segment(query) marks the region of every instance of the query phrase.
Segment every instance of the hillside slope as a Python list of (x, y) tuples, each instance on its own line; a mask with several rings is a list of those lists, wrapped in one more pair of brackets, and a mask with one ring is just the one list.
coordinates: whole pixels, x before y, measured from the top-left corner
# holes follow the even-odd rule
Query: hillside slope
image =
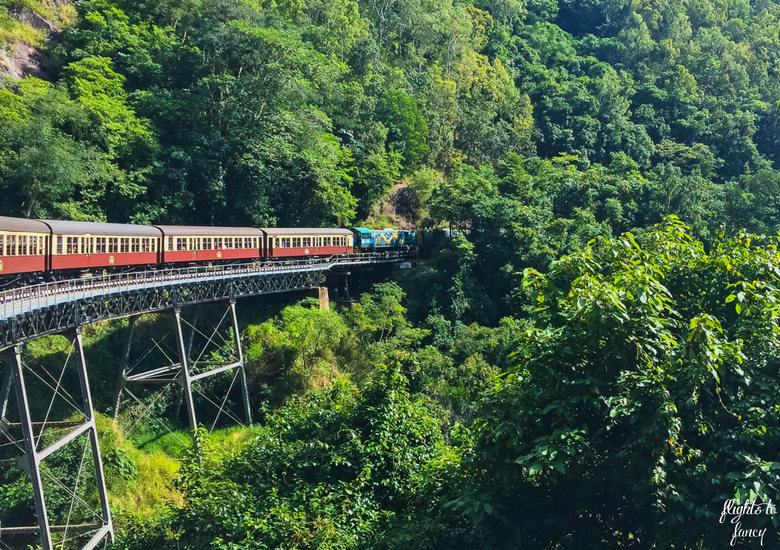
[(47, 41), (57, 38), (62, 28), (73, 24), (76, 19), (76, 12), (69, 0), (0, 0), (0, 75), (6, 75), (17, 79), (30, 75), (46, 79), (46, 59), (42, 50), (45, 49)]

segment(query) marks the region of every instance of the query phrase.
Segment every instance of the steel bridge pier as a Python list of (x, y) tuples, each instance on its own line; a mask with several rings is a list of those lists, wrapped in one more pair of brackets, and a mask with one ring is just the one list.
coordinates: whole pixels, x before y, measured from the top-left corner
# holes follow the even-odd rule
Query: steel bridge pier
[[(139, 314), (130, 318), (128, 334), (123, 356), (115, 401), (114, 418), (118, 418), (122, 407), (123, 394), (128, 394), (143, 411), (143, 415), (152, 417), (156, 414), (130, 390), (129, 385), (161, 386), (178, 385), (180, 390), (175, 412), (179, 411), (182, 403), (185, 408), (190, 428), (195, 435), (200, 424), (196, 410), (196, 392), (205, 401), (214, 405), (219, 410), (210, 431), (214, 429), (223, 413), (238, 423), (249, 425), (252, 421), (248, 387), (236, 308), (235, 298), (228, 301), (221, 319), (213, 327), (197, 326), (202, 306), (196, 306), (194, 317), (190, 321), (186, 321), (181, 307), (174, 307), (172, 318), (167, 325), (172, 327), (165, 336), (158, 340), (150, 336), (146, 340), (139, 342)], [(211, 377), (233, 371), (233, 379), (227, 393), (221, 402), (210, 399), (205, 393), (195, 389), (194, 384)], [(240, 421), (225, 409), (231, 391), (236, 382), (240, 388), (244, 422)], [(229, 339), (222, 338), (221, 331), (226, 328), (231, 335)], [(140, 358), (131, 365), (131, 356), (135, 350)], [(127, 435), (141, 421), (137, 419), (129, 429)], [(221, 303), (215, 303), (212, 309), (218, 309)], [(173, 342), (165, 341), (169, 335), (173, 337)], [(197, 337), (198, 342), (193, 356), (193, 348)], [(231, 356), (225, 357), (227, 351)]]
[[(192, 362), (189, 357), (189, 353), (185, 345), (185, 339), (182, 325), (181, 308), (174, 309), (181, 370), (178, 381), (184, 390), (184, 397), (191, 429), (195, 431), (198, 427), (197, 417), (194, 405), (192, 386), (193, 382), (227, 371), (237, 369), (237, 375), (240, 379), (244, 412), (247, 424), (251, 424), (251, 412), (248, 389), (236, 309), (235, 299), (231, 299), (228, 307), (231, 318), (233, 341), (235, 347), (236, 361), (221, 366), (213, 367), (209, 370), (196, 373), (191, 372)], [(195, 333), (194, 325), (191, 334)], [(210, 337), (208, 344), (212, 341)]]
[[(22, 454), (17, 463), (18, 467), (28, 473), (32, 483), (38, 526), (6, 527), (0, 525), (0, 534), (19, 535), (39, 534), (43, 550), (52, 550), (75, 532), (94, 532), (81, 549), (91, 550), (105, 540), (114, 541), (114, 534), (99, 447), (98, 436), (84, 355), (81, 328), (77, 327), (68, 332), (69, 350), (58, 380), (47, 381), (40, 373), (41, 369), (25, 364), (22, 358), (22, 344), (17, 344), (3, 353), (7, 366), (0, 394), (0, 433), (6, 437), (0, 440), (7, 445), (15, 444)], [(34, 375), (53, 391), (52, 404), (57, 397), (66, 399), (82, 419), (74, 421), (49, 421), (50, 405), (43, 422), (33, 420), (28, 391), (29, 375)], [(74, 487), (67, 487), (46, 468), (46, 461), (67, 446), (84, 439), (81, 463)], [(56, 484), (72, 498), (65, 523), (60, 525), (51, 523), (46, 498), (47, 488), (43, 482), (45, 478), (49, 483), (49, 488)], [(78, 493), (88, 447), (91, 447), (91, 463), (100, 504), (100, 511), (92, 510)], [(71, 356), (75, 356), (82, 403), (75, 402), (62, 384)], [(86, 507), (93, 520), (90, 524), (70, 524), (72, 514), (76, 503)], [(16, 398), (19, 416), (19, 422), (11, 422), (9, 402), (14, 393)], [(72, 428), (67, 434), (52, 439), (50, 431)], [(20, 428), (23, 436), (23, 447), (17, 435)], [(61, 533), (61, 539), (54, 541), (53, 533)], [(50, 428), (45, 439), (43, 433)]]

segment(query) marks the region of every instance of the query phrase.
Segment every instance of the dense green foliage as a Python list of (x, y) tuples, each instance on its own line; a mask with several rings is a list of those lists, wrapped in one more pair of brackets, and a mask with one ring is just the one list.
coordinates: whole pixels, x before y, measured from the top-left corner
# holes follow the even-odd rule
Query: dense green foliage
[[(261, 428), (238, 449), (207, 448), (204, 461), (183, 468), (180, 486), (188, 503), (131, 529), (119, 548), (275, 548), (479, 548), (721, 547), (731, 539), (733, 525), (718, 521), (726, 499), (780, 499), (780, 409), (777, 404), (780, 334), (780, 256), (775, 239), (744, 234), (732, 238), (716, 236), (708, 250), (674, 218), (639, 238), (630, 234), (598, 241), (552, 264), (547, 275), (527, 268), (519, 290), (517, 315), (525, 320), (504, 319), (496, 329), (452, 323), (440, 314), (430, 315), (423, 330), (407, 327), (397, 287), (387, 284), (340, 314), (294, 306), (262, 332), (267, 338), (259, 357), (289, 343), (305, 327), (305, 342), (293, 347), (292, 373), (300, 379), (299, 365), (327, 365), (331, 380), (323, 382), (322, 373), (308, 372), (315, 387), (276, 386), (275, 395), (299, 393), (267, 416)], [(365, 371), (356, 353), (375, 354), (391, 324), (400, 329), (382, 345), (382, 354), (395, 365)], [(780, 535), (777, 515), (746, 519), (743, 525), (768, 529), (769, 541)], [(399, 337), (407, 330), (418, 332), (411, 341)], [(351, 339), (364, 340), (364, 345), (350, 351)]]
[[(151, 450), (186, 455), (174, 486), (145, 492), (139, 476), (157, 479), (174, 470), (160, 453), (145, 453), (104, 427), (104, 454), (114, 496), (137, 501), (138, 518), (115, 500), (121, 529), (117, 549), (322, 549), (718, 548), (729, 544), (734, 525), (717, 521), (726, 499), (780, 500), (780, 363), (780, 262), (775, 235), (780, 220), (780, 4), (767, 0), (637, 2), (556, 0), (473, 2), (390, 0), (85, 0), (59, 42), (48, 45), (53, 80), (7, 80), (0, 92), (0, 214), (114, 221), (303, 226), (384, 223), (376, 205), (402, 196), (407, 222), (432, 231), (426, 235), (424, 262), (349, 304), (322, 312), (311, 299), (280, 308), (243, 332), (256, 428), (202, 438), (202, 457), (143, 425)], [(0, 505), (7, 517), (31, 519), (30, 490), (21, 471), (1, 471)], [(90, 342), (91, 353), (107, 360), (121, 352), (120, 324)], [(777, 542), (779, 516), (745, 519), (745, 527), (767, 527), (766, 543)], [(52, 466), (63, 479), (72, 479), (79, 454), (73, 450)], [(177, 409), (173, 391), (148, 403), (159, 411)], [(94, 393), (100, 412), (111, 410), (109, 390)], [(114, 373), (108, 368), (94, 374), (99, 385), (111, 386)], [(36, 359), (54, 339), (26, 351)], [(66, 500), (51, 505), (59, 515)]]
[[(552, 206), (551, 211), (532, 208), (514, 221), (521, 229), (552, 224), (552, 245), (521, 241), (522, 252), (537, 260), (606, 230), (647, 226), (672, 213), (688, 221), (706, 239), (716, 223), (775, 230), (777, 223), (776, 188), (780, 122), (778, 5), (771, 1), (755, 3), (694, 1), (657, 4), (566, 1), (471, 3), (345, 0), (276, 3), (251, 0), (211, 0), (140, 2), (97, 0), (76, 2), (78, 18), (48, 53), (55, 83), (7, 81), (3, 95), (0, 182), (9, 194), (3, 213), (117, 221), (302, 225), (345, 224), (367, 216), (396, 183), (430, 181), (429, 169), (444, 174), (429, 222), (470, 223), (455, 203), (481, 194), (491, 168), (505, 184), (493, 196), (519, 199), (526, 207)], [(557, 168), (577, 167), (577, 175), (559, 174), (550, 188), (518, 175), (522, 171), (546, 181), (552, 170), (537, 159), (561, 158)], [(432, 189), (410, 185), (421, 213), (427, 213)]]

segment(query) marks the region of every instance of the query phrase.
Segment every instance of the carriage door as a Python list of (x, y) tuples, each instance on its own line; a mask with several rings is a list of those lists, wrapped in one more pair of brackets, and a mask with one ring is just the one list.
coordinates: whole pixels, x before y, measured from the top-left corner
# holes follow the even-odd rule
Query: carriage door
[(94, 252), (92, 246), (93, 240), (91, 234), (85, 234), (81, 239), (81, 244), (82, 248), (81, 252), (85, 258), (85, 265), (89, 267), (93, 267), (92, 262), (92, 256)]

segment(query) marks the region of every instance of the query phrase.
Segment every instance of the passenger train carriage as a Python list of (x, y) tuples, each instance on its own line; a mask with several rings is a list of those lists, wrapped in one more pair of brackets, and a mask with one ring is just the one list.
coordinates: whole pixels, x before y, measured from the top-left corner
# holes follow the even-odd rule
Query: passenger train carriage
[(160, 247), (160, 231), (150, 226), (85, 222), (42, 220), (50, 228), (51, 240), (49, 269), (53, 271), (99, 271), (130, 266), (153, 266), (157, 264)]
[(322, 228), (263, 228), (267, 241), (265, 257), (274, 258), (299, 257), (344, 254), (353, 252), (353, 233), (344, 229)]
[(152, 226), (49, 220), (34, 220), (0, 217), (0, 284), (5, 285), (37, 279), (62, 279), (108, 272), (166, 268), (200, 264), (237, 263), (259, 260), (286, 259), (303, 259), (371, 251), (408, 250), (416, 239), (416, 232), (389, 230), (377, 232), (361, 228), (351, 230), (339, 228), (259, 228), (171, 226), (167, 225)]
[(261, 230), (250, 228), (174, 226), (160, 225), (155, 227), (162, 233), (163, 243), (161, 263), (166, 264), (187, 262), (191, 263), (206, 262), (221, 262), (231, 260), (248, 260), (262, 257), (264, 234)]
[(0, 217), (0, 275), (4, 278), (32, 272), (42, 272), (48, 269), (48, 242), (50, 234), (50, 228), (45, 224), (39, 221), (4, 217)]

